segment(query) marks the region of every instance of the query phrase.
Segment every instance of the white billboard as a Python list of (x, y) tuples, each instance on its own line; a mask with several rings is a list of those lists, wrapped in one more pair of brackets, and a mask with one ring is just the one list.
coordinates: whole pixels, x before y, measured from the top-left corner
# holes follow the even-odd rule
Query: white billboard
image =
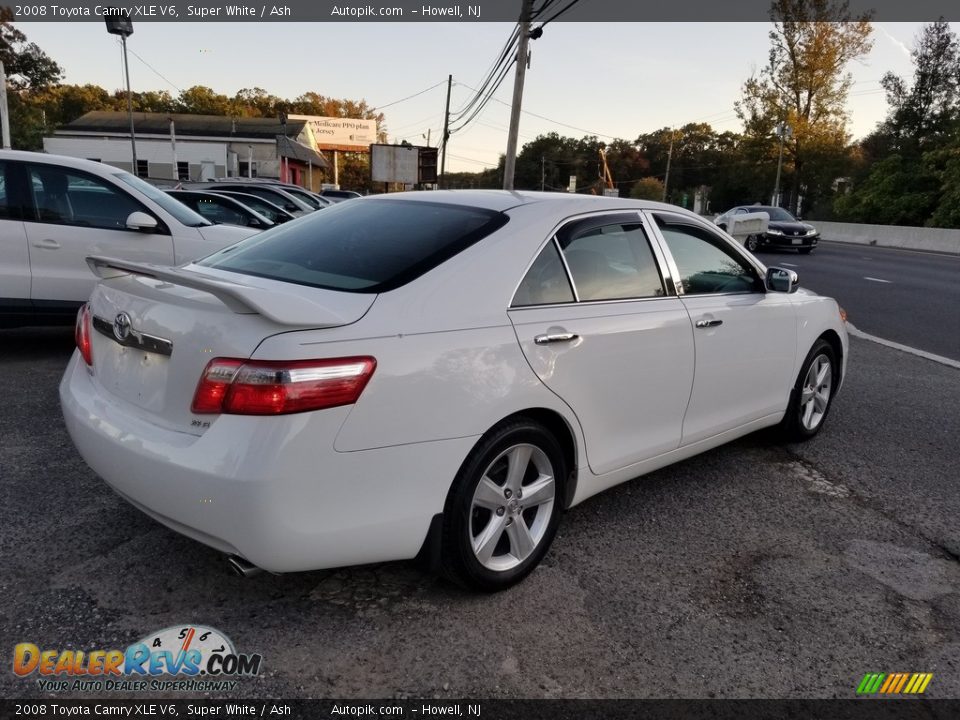
[(290, 114), (288, 120), (304, 120), (311, 135), (315, 148), (319, 150), (340, 150), (350, 152), (368, 152), (369, 145), (377, 141), (377, 125), (375, 120), (303, 115), (296, 115)]
[(371, 180), (377, 182), (414, 184), (418, 182), (419, 158), (419, 148), (415, 146), (379, 145), (370, 146), (371, 158)]

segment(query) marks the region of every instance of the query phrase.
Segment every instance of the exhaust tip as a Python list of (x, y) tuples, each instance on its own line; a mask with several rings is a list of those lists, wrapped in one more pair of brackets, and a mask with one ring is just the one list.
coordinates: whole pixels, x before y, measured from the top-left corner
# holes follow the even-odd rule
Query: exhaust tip
[(228, 565), (235, 574), (239, 576), (248, 578), (257, 575), (263, 571), (262, 569), (239, 556), (235, 555), (230, 555), (227, 559)]

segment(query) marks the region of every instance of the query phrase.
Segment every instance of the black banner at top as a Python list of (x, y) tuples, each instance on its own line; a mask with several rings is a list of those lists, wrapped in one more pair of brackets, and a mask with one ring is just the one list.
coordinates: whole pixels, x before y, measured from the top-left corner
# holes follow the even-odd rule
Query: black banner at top
[[(60, 2), (12, 2), (0, 0), (0, 4), (10, 6), (16, 21), (26, 22), (103, 21), (109, 15), (121, 15), (135, 22), (505, 22), (515, 22), (519, 15), (522, 0), (469, 0), (461, 3), (454, 0), (432, 3), (421, 0), (374, 0), (370, 1), (288, 0), (282, 3), (242, 2), (229, 3), (218, 0), (196, 0), (191, 3), (174, 0), (155, 4), (109, 0), (64, 0)], [(684, 0), (680, 2), (664, 2), (660, 0), (581, 0), (545, 4), (547, 0), (534, 0), (534, 22), (766, 22), (771, 19), (771, 0)], [(848, 0), (850, 14), (855, 18), (868, 13), (875, 21), (909, 21), (960, 20), (960, 2), (952, 0)]]

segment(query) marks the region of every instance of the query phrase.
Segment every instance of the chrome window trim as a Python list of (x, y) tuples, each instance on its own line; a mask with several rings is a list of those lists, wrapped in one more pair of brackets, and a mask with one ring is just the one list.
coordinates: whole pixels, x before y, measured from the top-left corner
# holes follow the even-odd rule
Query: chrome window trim
[(618, 304), (644, 302), (654, 302), (668, 300), (678, 300), (677, 296), (673, 295), (666, 295), (664, 296), (656, 296), (637, 298), (625, 298), (605, 300), (589, 300), (576, 303), (557, 303), (538, 305), (527, 305), (512, 307), (508, 308), (508, 312), (521, 311), (536, 310), (544, 308), (583, 307), (598, 305)]
[[(507, 311), (547, 307), (561, 307), (575, 305), (618, 302), (630, 302), (666, 299), (679, 296), (678, 285), (673, 279), (677, 276), (672, 268), (665, 263), (669, 255), (665, 255), (658, 245), (660, 241), (652, 235), (658, 229), (649, 227), (656, 224), (645, 216), (646, 211), (641, 208), (635, 209), (618, 209), (595, 211), (580, 213), (563, 218), (548, 235), (548, 239), (541, 244), (525, 268), (511, 295), (511, 299), (507, 307)], [(632, 298), (580, 301), (576, 286), (557, 237), (559, 232), (569, 224), (591, 218), (608, 216), (612, 218), (625, 217), (631, 218), (631, 222), (639, 223), (653, 254), (655, 263), (663, 284), (665, 294), (661, 296), (647, 296)], [(513, 303), (520, 286), (526, 278), (527, 274), (547, 245), (553, 242), (562, 262), (575, 298), (573, 302), (555, 303), (544, 305), (514, 305)]]
[[(568, 282), (572, 290), (574, 298), (574, 303), (579, 303), (580, 299), (576, 284), (564, 253), (559, 244), (557, 236), (557, 232), (554, 232), (550, 241), (554, 246), (561, 260), (562, 265), (566, 274)], [(537, 255), (537, 259), (543, 251), (542, 249)], [(527, 277), (525, 273), (524, 279)], [(545, 243), (544, 250), (546, 245)]]
[[(651, 234), (655, 235), (667, 258), (675, 277), (679, 280), (680, 276), (679, 269), (656, 220), (656, 216), (660, 216), (672, 224), (685, 225), (704, 230), (713, 237), (720, 241), (724, 246), (732, 250), (734, 255), (747, 265), (753, 268), (763, 286), (763, 290), (749, 291), (736, 291), (724, 293), (705, 293), (688, 296), (693, 297), (744, 295), (767, 293), (766, 282), (766, 267), (753, 258), (746, 254), (744, 249), (733, 239), (711, 224), (696, 217), (690, 217), (666, 210), (645, 210), (645, 214), (649, 215), (649, 223), (651, 227)], [(675, 282), (675, 288), (679, 296), (686, 296), (680, 282)]]

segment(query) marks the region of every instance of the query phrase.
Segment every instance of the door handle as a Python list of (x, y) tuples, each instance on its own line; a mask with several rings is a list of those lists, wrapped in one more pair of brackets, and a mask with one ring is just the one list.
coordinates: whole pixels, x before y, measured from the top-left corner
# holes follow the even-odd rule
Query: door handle
[(695, 322), (695, 327), (699, 329), (714, 327), (722, 325), (723, 320), (714, 319), (710, 320), (702, 319)]
[(543, 334), (535, 336), (534, 339), (535, 344), (542, 345), (559, 342), (567, 342), (575, 340), (579, 338), (578, 334), (566, 332), (567, 333)]
[(43, 239), (43, 240), (32, 242), (33, 246), (42, 249), (58, 249), (61, 247), (59, 242), (53, 239)]

